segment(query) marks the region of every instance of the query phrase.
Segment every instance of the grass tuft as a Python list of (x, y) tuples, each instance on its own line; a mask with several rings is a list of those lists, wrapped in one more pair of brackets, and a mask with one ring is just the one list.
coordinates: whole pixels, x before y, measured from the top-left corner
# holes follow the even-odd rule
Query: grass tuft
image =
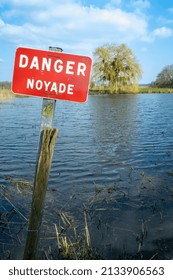
[[(63, 259), (83, 260), (100, 259), (100, 255), (96, 250), (92, 248), (91, 243), (90, 233), (88, 225), (86, 212), (84, 212), (84, 216), (85, 226), (84, 234), (79, 236), (77, 233), (76, 227), (72, 226), (72, 233), (70, 237), (66, 231), (65, 231), (63, 227), (59, 226), (58, 228), (57, 224), (54, 224), (56, 237), (59, 256)], [(67, 226), (67, 219), (66, 215), (61, 213), (62, 222), (66, 224)], [(68, 226), (69, 224), (69, 219), (68, 221)]]

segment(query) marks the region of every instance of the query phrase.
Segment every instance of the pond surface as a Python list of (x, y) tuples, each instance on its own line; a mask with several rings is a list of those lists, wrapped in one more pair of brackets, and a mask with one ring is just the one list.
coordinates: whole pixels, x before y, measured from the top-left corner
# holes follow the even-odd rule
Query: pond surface
[[(128, 258), (146, 258), (171, 259), (173, 255), (173, 129), (172, 121), (173, 117), (173, 94), (144, 94), (140, 95), (100, 96), (89, 96), (88, 102), (84, 104), (57, 101), (54, 125), (59, 131), (54, 153), (46, 200), (45, 211), (49, 226), (58, 221), (59, 217), (57, 213), (62, 210), (72, 221), (79, 233), (85, 229), (84, 210), (86, 214), (90, 233), (92, 247), (101, 253), (103, 258), (109, 259)], [(16, 98), (0, 104), (0, 118), (1, 122), (0, 139), (0, 183), (2, 196), (0, 200), (0, 212), (7, 211), (12, 205), (25, 216), (28, 217), (31, 203), (31, 194), (23, 194), (12, 184), (13, 180), (34, 181), (35, 166), (37, 156), (42, 99), (36, 98)], [(21, 258), (20, 253), (13, 252), (14, 241), (5, 253), (10, 250), (12, 258)], [(1, 230), (1, 243), (4, 249), (8, 239), (7, 234)], [(56, 235), (52, 225), (51, 236)]]

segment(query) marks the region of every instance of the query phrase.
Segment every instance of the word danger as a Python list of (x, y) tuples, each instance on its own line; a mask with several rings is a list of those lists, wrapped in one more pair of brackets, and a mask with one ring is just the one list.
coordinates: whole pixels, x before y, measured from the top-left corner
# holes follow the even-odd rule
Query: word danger
[(28, 56), (23, 54), (20, 55), (19, 64), (19, 68), (26, 68), (39, 70), (44, 71), (52, 72), (52, 70), (57, 73), (61, 73), (62, 72), (68, 75), (74, 75), (81, 76), (79, 75), (85, 76), (86, 66), (86, 64), (82, 62), (68, 61), (65, 62), (65, 63), (60, 59), (54, 60), (54, 61), (50, 58), (43, 57), (41, 61), (38, 60), (40, 59), (36, 56), (32, 56), (34, 57), (30, 60)]
[(44, 91), (55, 92), (57, 94), (62, 94), (66, 92), (68, 94), (73, 94), (74, 85), (72, 84), (67, 84), (67, 85), (63, 83), (59, 83), (48, 81), (37, 80), (31, 79), (28, 78), (26, 88), (29, 89), (35, 89), (39, 91), (46, 90)]

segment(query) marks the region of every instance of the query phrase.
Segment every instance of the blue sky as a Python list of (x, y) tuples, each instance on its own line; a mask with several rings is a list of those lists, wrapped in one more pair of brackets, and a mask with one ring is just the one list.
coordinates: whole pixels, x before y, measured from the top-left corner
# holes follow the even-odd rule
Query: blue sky
[(21, 46), (47, 50), (49, 46), (58, 46), (63, 48), (64, 52), (69, 53), (92, 56), (93, 52), (97, 47), (107, 43), (112, 43), (119, 44), (124, 43), (133, 50), (143, 71), (143, 77), (139, 83), (149, 83), (154, 80), (159, 72), (167, 65), (173, 64), (173, 2), (170, 0), (103, 0), (96, 1), (86, 0), (31, 0), (27, 1), (21, 0), (0, 0), (0, 81), (6, 80), (11, 81), (12, 77), (15, 51), (17, 47)]

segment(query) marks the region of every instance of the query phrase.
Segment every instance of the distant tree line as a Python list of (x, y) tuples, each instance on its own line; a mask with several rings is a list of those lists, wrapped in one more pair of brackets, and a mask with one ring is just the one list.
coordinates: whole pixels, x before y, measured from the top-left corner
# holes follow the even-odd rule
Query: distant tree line
[(171, 65), (165, 66), (157, 76), (155, 81), (151, 83), (151, 86), (155, 87), (164, 88), (173, 88), (173, 64)]
[(6, 81), (2, 81), (1, 83), (0, 81), (0, 88), (3, 89), (9, 89), (10, 91), (11, 87), (11, 82)]

